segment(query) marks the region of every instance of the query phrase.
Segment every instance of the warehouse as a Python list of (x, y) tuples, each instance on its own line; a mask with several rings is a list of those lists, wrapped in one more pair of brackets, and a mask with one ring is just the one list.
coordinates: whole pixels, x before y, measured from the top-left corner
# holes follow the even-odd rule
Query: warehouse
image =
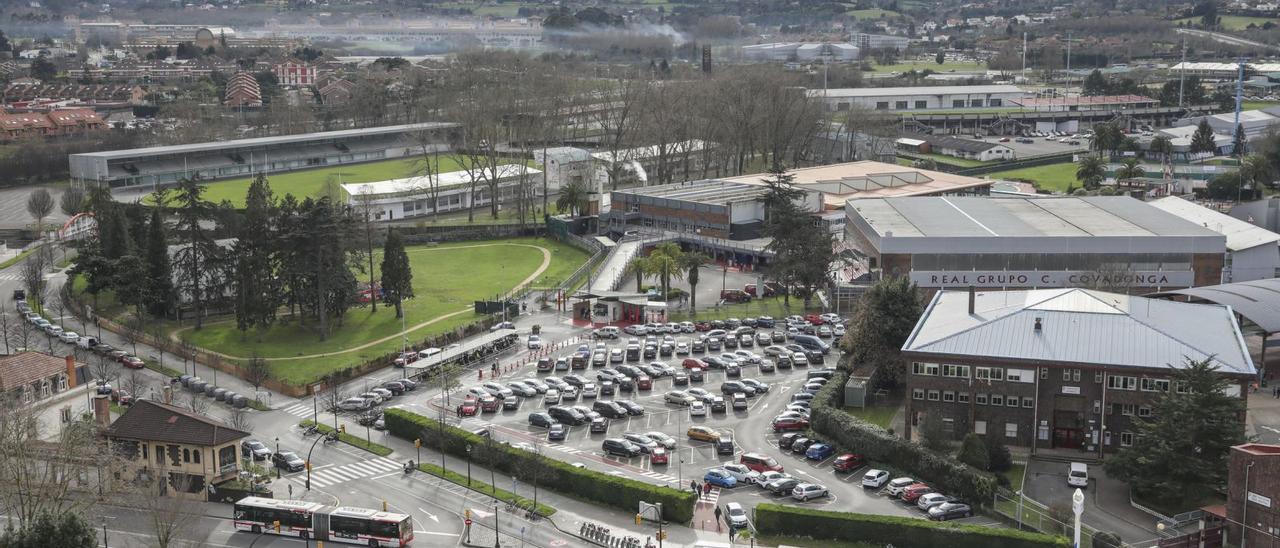
[(1232, 283), (1274, 278), (1280, 275), (1280, 235), (1263, 228), (1208, 208), (1179, 197), (1168, 197), (1148, 202), (1153, 206), (1225, 236), (1227, 250), (1222, 277), (1222, 283)]
[(1027, 94), (1016, 86), (1010, 85), (963, 85), (957, 86), (894, 87), (876, 88), (847, 88), (809, 91), (810, 97), (823, 102), (828, 111), (845, 111), (856, 108), (874, 110), (912, 111), (946, 109), (997, 108), (1013, 106), (1014, 100), (1020, 100)]
[[(1004, 443), (1023, 447), (1088, 451), (1098, 458), (1134, 444), (1140, 421), (1152, 416), (1156, 400), (1168, 391), (1185, 391), (1175, 374), (1192, 360), (1207, 361), (1228, 381), (1224, 394), (1244, 400), (1258, 375), (1231, 307), (1214, 304), (1194, 304), (1077, 288), (1005, 291), (942, 291), (935, 294), (901, 350), (904, 361), (911, 364), (905, 379), (907, 398), (907, 438), (927, 420), (935, 420), (947, 435), (957, 440), (969, 433), (999, 437)], [(1223, 420), (1243, 421), (1242, 414)]]
[(1021, 288), (1090, 287), (1126, 292), (1199, 286), (1221, 283), (1227, 237), (1143, 202), (1125, 196), (1099, 197), (1013, 197), (996, 199), (975, 197), (917, 197), (851, 200), (846, 206), (846, 243), (870, 258), (870, 269), (891, 276), (907, 276), (923, 289), (978, 287), (1014, 289)]
[(996, 142), (991, 142), (940, 135), (914, 134), (909, 134), (895, 141), (899, 147), (913, 152), (924, 153), (930, 153), (983, 162), (1010, 160), (1015, 158), (1015, 152), (1009, 146)]

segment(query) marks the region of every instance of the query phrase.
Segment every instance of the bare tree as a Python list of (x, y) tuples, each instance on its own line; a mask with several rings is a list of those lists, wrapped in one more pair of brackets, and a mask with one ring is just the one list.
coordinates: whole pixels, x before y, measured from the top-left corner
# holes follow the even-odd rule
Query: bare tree
[[(423, 174), (413, 180), (421, 182), (415, 186), (426, 189), (429, 199), (433, 221), (437, 219), (439, 211), (439, 197), (440, 193), (439, 176), (439, 159), (441, 152), (440, 137), (434, 130), (423, 130), (413, 132), (409, 135), (414, 144), (414, 150), (417, 156), (414, 162), (415, 171)], [(419, 188), (414, 188), (412, 194), (418, 194)]]
[(67, 512), (81, 512), (93, 504), (94, 499), (73, 491), (85, 485), (81, 482), (98, 457), (97, 429), (91, 419), (82, 417), (63, 425), (59, 432), (43, 432), (37, 408), (8, 395), (0, 404), (0, 502), (5, 508), (9, 526), (16, 529), (42, 513), (59, 514)]
[(98, 355), (96, 360), (91, 367), (91, 373), (95, 379), (109, 382), (115, 380), (120, 376), (121, 368), (117, 363), (111, 360), (108, 356)]
[(40, 246), (36, 251), (30, 254), (21, 266), (21, 275), (27, 295), (27, 302), (34, 303), (36, 311), (43, 311), (44, 299), (48, 286), (47, 282), (43, 277), (51, 262), (51, 254), (46, 246)]
[(6, 344), (12, 344), (15, 351), (19, 349), (24, 350), (29, 350), (33, 348), (33, 344), (39, 341), (37, 337), (41, 334), (35, 326), (23, 318), (15, 318), (14, 321), (8, 322), (6, 329)]
[(207, 415), (210, 406), (209, 399), (203, 393), (191, 392), (188, 395), (185, 407), (189, 409), (194, 413), (200, 415)]
[(73, 186), (65, 189), (59, 201), (59, 205), (62, 212), (69, 217), (76, 215), (84, 210), (86, 197), (85, 191), (79, 187)]
[(49, 191), (43, 188), (37, 188), (29, 194), (26, 206), (29, 214), (36, 219), (36, 240), (43, 239), (43, 220), (52, 213), (55, 206), (55, 202)]
[(124, 339), (126, 343), (130, 345), (133, 355), (137, 356), (137, 349), (136, 344), (142, 335), (143, 321), (138, 315), (132, 315), (125, 319), (125, 324), (118, 334)]
[(238, 408), (234, 407), (230, 410), (227, 422), (230, 427), (239, 430), (248, 432), (252, 430), (252, 422), (250, 419), (250, 415), (245, 408)]
[(148, 388), (149, 383), (145, 375), (142, 374), (140, 370), (134, 369), (130, 369), (123, 377), (121, 381), (121, 387), (136, 399), (142, 397), (142, 392)]
[(608, 156), (606, 170), (612, 190), (616, 190), (628, 162), (632, 160), (631, 155), (639, 120), (639, 111), (647, 85), (644, 81), (630, 77), (623, 77), (614, 82), (608, 87), (599, 91), (601, 96), (608, 105), (604, 108), (594, 109), (595, 122), (604, 134), (604, 142)]
[(339, 411), (339, 403), (346, 398), (346, 391), (343, 387), (340, 377), (332, 374), (326, 376), (324, 392), (320, 396), (320, 402), (321, 408), (335, 415), (334, 423), (334, 427), (337, 428), (337, 414)]
[(149, 532), (157, 548), (168, 548), (181, 545), (181, 539), (198, 520), (194, 519), (202, 513), (200, 502), (192, 495), (199, 495), (204, 488), (202, 480), (198, 481), (194, 477), (182, 472), (167, 472), (167, 468), (180, 466), (180, 453), (176, 450), (177, 446), (169, 446), (173, 448), (167, 456), (165, 464), (139, 472), (129, 489), (121, 494), (127, 504), (140, 509), (146, 517)]
[(263, 383), (264, 383), (271, 377), (271, 373), (269, 365), (267, 361), (261, 357), (255, 354), (246, 364), (243, 370), (244, 375), (244, 379), (252, 385), (255, 391), (255, 400), (258, 400), (258, 391)]

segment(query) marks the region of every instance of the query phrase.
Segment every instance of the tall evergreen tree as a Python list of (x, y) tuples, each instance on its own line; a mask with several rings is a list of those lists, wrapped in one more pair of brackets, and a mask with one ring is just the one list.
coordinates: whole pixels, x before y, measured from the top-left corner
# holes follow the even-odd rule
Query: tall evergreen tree
[(1094, 69), (1086, 78), (1083, 82), (1082, 87), (1082, 93), (1086, 96), (1095, 96), (1106, 95), (1108, 91), (1108, 83), (1106, 79), (1098, 69)]
[(329, 321), (331, 317), (341, 322), (346, 312), (355, 302), (357, 281), (349, 265), (359, 263), (351, 259), (351, 255), (359, 255), (359, 249), (351, 246), (353, 222), (350, 217), (334, 206), (327, 196), (316, 200), (308, 197), (300, 206), (300, 218), (303, 235), (302, 243), (306, 259), (306, 276), (309, 280), (310, 295), (309, 304), (318, 323), (317, 329), (322, 341), (327, 338), (330, 330)]
[(396, 230), (390, 229), (387, 234), (380, 267), (381, 277), (381, 284), (384, 300), (395, 307), (397, 319), (403, 317), (402, 303), (404, 299), (413, 297), (412, 276), (410, 264), (401, 238)]
[[(835, 257), (832, 236), (828, 230), (814, 222), (811, 214), (801, 205), (806, 195), (792, 184), (794, 177), (782, 166), (776, 165), (771, 171), (771, 178), (766, 181), (768, 188), (764, 198), (766, 213), (763, 234), (773, 239), (768, 247), (775, 254), (768, 273), (771, 278), (789, 287), (800, 287), (805, 289), (804, 296), (806, 303), (810, 300), (813, 290), (827, 281), (829, 268)], [(790, 297), (783, 297), (788, 303)]]
[(212, 302), (223, 297), (225, 284), (224, 253), (204, 224), (211, 218), (212, 204), (203, 199), (204, 187), (196, 181), (184, 178), (179, 183), (174, 199), (176, 217), (175, 234), (180, 247), (175, 256), (174, 264), (178, 280), (177, 291), (191, 302), (195, 317), (195, 328), (202, 328), (207, 309)]
[(168, 313), (174, 305), (174, 296), (172, 272), (168, 250), (168, 241), (161, 209), (157, 207), (152, 209), (152, 213), (148, 226), (148, 235), (145, 260), (147, 268), (147, 278), (149, 289), (148, 306), (153, 315), (162, 316)]
[(1233, 149), (1232, 154), (1238, 158), (1243, 158), (1247, 152), (1247, 142), (1245, 136), (1244, 130), (1242, 125), (1238, 124), (1233, 136)]
[(276, 213), (275, 202), (266, 177), (260, 174), (252, 182), (247, 192), (243, 219), (240, 224), (235, 250), (235, 314), (238, 328), (243, 336), (251, 328), (264, 330), (274, 323), (276, 312), (279, 305), (279, 288), (277, 283), (276, 234), (273, 219)]
[(1191, 153), (1216, 153), (1217, 149), (1214, 137), (1214, 133), (1206, 119), (1202, 119), (1198, 125), (1196, 130), (1193, 134), (1191, 143), (1189, 148)]
[(905, 363), (900, 359), (899, 351), (913, 329), (923, 311), (915, 285), (905, 276), (885, 277), (872, 286), (861, 298), (861, 303), (851, 320), (849, 329), (841, 344), (850, 357), (849, 364), (880, 363), (882, 379), (889, 384), (898, 384), (905, 374)]
[(96, 548), (98, 544), (96, 532), (92, 525), (80, 514), (73, 512), (56, 513), (42, 512), (33, 520), (24, 524), (17, 530), (8, 529), (0, 537), (0, 548), (44, 548), (49, 547), (70, 548)]

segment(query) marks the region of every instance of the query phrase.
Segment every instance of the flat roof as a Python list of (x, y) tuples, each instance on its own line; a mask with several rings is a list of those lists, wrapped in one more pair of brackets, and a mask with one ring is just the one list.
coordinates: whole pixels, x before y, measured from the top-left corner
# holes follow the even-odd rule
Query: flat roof
[(1228, 250), (1239, 251), (1263, 245), (1269, 245), (1274, 248), (1280, 240), (1280, 235), (1247, 222), (1213, 210), (1179, 197), (1167, 197), (1149, 202), (1153, 206), (1176, 216), (1225, 236)]
[(895, 96), (916, 96), (999, 94), (1023, 94), (1023, 90), (1014, 85), (1000, 84), (997, 85), (939, 86), (893, 87), (873, 88), (843, 88), (823, 90), (810, 90), (809, 95), (815, 97), (838, 98), (876, 97)]
[[(341, 184), (342, 189), (350, 196), (365, 194), (377, 197), (418, 192), (426, 193), (431, 185), (426, 176), (415, 176), (374, 182)], [(470, 183), (472, 175), (464, 170), (441, 173), (433, 177), (437, 186), (441, 188)], [(518, 164), (505, 164), (497, 166), (496, 172), (500, 180), (505, 178), (517, 176), (523, 173), (527, 175), (541, 174), (540, 170), (527, 166), (522, 172), (522, 166)], [(477, 170), (476, 176), (481, 177)]]
[(769, 191), (765, 186), (733, 182), (721, 179), (708, 179), (663, 185), (612, 191), (618, 195), (628, 195), (704, 204), (723, 205), (738, 202), (759, 200)]
[(457, 127), (457, 123), (439, 122), (421, 123), (323, 132), (199, 143), (73, 154), (73, 157), (101, 158), (108, 160), (124, 158), (204, 152), (215, 152), (239, 148), (309, 142), (318, 140), (339, 139), (345, 138)]
[[(843, 207), (848, 199), (880, 198), (914, 196), (944, 193), (991, 185), (994, 181), (868, 160), (787, 170), (797, 187), (823, 192), (826, 207)], [(718, 179), (722, 181), (763, 186), (771, 174), (759, 173)]]
[(1060, 98), (1032, 98), (1012, 99), (1012, 103), (1025, 107), (1036, 107), (1095, 105), (1129, 104), (1140, 103), (1153, 103), (1158, 101), (1149, 97), (1134, 95), (1111, 95), (1109, 96), (1084, 96)]
[(1240, 375), (1257, 375), (1256, 370), (1230, 306), (1199, 304), (1154, 299), (1078, 288), (983, 292), (974, 293), (974, 313), (970, 313), (968, 291), (938, 291), (901, 350), (932, 355), (1020, 360), (1032, 363), (1092, 364), (1121, 367), (1182, 369), (1189, 360), (1208, 360), (1222, 372)]
[(1008, 197), (997, 199), (974, 197), (916, 197), (863, 199), (850, 201), (847, 212), (860, 216), (880, 237), (905, 238), (956, 237), (1091, 237), (1220, 236), (1215, 232), (1138, 200), (1126, 196), (1094, 197)]

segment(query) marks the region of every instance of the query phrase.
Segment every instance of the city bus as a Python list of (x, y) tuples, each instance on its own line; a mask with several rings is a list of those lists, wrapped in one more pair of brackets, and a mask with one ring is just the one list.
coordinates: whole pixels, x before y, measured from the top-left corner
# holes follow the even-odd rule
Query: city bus
[[(409, 515), (352, 507), (333, 507), (314, 502), (247, 497), (234, 504), (233, 524), (236, 530), (250, 531), (259, 534), (266, 533), (371, 546), (401, 547), (408, 546), (414, 537), (412, 519)], [(279, 531), (275, 526), (279, 521)]]

